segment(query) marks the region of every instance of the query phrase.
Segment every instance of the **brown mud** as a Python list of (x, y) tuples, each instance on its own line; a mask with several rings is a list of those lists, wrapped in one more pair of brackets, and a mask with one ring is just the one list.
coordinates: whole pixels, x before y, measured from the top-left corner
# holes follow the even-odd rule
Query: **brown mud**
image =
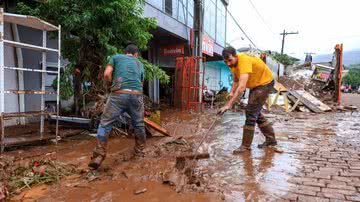
[[(293, 180), (302, 174), (306, 174), (304, 167), (305, 163), (301, 157), (305, 151), (315, 151), (322, 145), (330, 148), (349, 149), (353, 152), (359, 152), (359, 156), (354, 159), (360, 161), (359, 144), (360, 140), (360, 113), (328, 113), (324, 114), (296, 113), (282, 115), (270, 114), (266, 115), (274, 125), (280, 147), (285, 153), (277, 153), (273, 148), (263, 149), (258, 149), (256, 145), (265, 140), (257, 129), (251, 152), (243, 155), (233, 155), (232, 151), (241, 145), (242, 127), (245, 120), (244, 113), (227, 112), (218, 122), (198, 152), (209, 152), (211, 158), (196, 160), (189, 176), (175, 169), (175, 161), (177, 156), (192, 152), (215, 118), (213, 112), (206, 112), (201, 114), (168, 110), (161, 113), (161, 123), (167, 129), (173, 137), (154, 137), (147, 140), (146, 158), (128, 160), (125, 155), (132, 149), (134, 143), (132, 139), (121, 137), (114, 137), (110, 140), (108, 156), (101, 168), (95, 172), (88, 172), (87, 165), (96, 140), (91, 136), (81, 135), (63, 140), (57, 145), (38, 146), (10, 151), (3, 154), (18, 159), (33, 159), (51, 155), (59, 161), (76, 166), (80, 170), (81, 174), (68, 177), (53, 185), (40, 185), (27, 190), (11, 198), (12, 201), (224, 201), (268, 201), (289, 200), (289, 194), (300, 194), (294, 188)], [(295, 196), (297, 200), (301, 198), (301, 194)]]

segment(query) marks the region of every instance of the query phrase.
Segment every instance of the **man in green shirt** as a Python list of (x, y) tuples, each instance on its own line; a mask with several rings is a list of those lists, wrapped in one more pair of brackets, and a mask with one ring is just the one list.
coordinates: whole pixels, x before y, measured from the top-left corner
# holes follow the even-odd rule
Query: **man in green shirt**
[(118, 120), (121, 115), (126, 112), (130, 115), (135, 134), (135, 140), (134, 155), (138, 157), (143, 157), (146, 138), (144, 123), (144, 114), (143, 91), (144, 69), (143, 64), (137, 59), (139, 51), (136, 45), (132, 44), (126, 47), (125, 54), (118, 54), (111, 57), (106, 67), (104, 74), (104, 81), (112, 82), (111, 93), (108, 99), (103, 112), (97, 134), (97, 145), (93, 152), (93, 155), (89, 167), (96, 169), (99, 167), (106, 156), (106, 150), (109, 133), (110, 133), (114, 122)]

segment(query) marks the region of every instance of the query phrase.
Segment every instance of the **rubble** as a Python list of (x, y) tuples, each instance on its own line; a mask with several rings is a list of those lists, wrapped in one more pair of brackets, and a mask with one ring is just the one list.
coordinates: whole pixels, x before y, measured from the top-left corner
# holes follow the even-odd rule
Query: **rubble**
[(148, 191), (147, 190), (146, 188), (141, 188), (143, 189), (134, 190), (134, 195), (137, 195), (142, 194)]
[(4, 156), (0, 158), (0, 201), (8, 196), (13, 194), (20, 193), (23, 189), (32, 187), (33, 186), (41, 184), (50, 184), (58, 181), (62, 178), (68, 176), (78, 173), (77, 169), (71, 165), (67, 165), (55, 160), (48, 158), (37, 160), (25, 160), (17, 162), (15, 159)]
[[(333, 80), (334, 68), (332, 67), (320, 64), (311, 64), (309, 65), (301, 65), (287, 68), (291, 70), (289, 70), (287, 75), (280, 77), (278, 81), (286, 87), (289, 91), (289, 99), (292, 105), (298, 105), (290, 110), (291, 111), (296, 108), (300, 111), (305, 112), (309, 111), (316, 112), (335, 110), (336, 108), (336, 104), (334, 100), (335, 94), (335, 85)], [(291, 92), (295, 92), (299, 90), (303, 92), (308, 93), (307, 97), (312, 101), (308, 102), (304, 99), (297, 103), (298, 99), (291, 96)], [(315, 106), (321, 106), (317, 110)], [(306, 102), (309, 104), (305, 104), (301, 102)], [(321, 108), (326, 110), (319, 109)]]

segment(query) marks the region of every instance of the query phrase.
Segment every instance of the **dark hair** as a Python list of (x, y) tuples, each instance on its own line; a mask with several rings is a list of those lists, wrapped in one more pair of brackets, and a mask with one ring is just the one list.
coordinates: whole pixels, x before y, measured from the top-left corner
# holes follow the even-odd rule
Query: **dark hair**
[(138, 47), (134, 44), (130, 44), (126, 46), (125, 50), (125, 54), (134, 54), (139, 53), (139, 51)]
[(229, 47), (225, 47), (222, 52), (222, 55), (224, 59), (228, 59), (230, 55), (235, 56), (236, 56), (236, 52), (235, 48), (231, 47), (233, 46), (227, 46)]

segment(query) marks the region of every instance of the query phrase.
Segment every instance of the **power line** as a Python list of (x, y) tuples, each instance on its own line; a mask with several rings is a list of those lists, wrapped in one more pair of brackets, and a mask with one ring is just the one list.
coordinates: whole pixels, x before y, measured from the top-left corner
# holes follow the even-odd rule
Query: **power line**
[(259, 17), (264, 24), (271, 33), (275, 35), (275, 34), (272, 30), (268, 24), (257, 9), (251, 0), (249, 0), (249, 2)]
[(237, 21), (233, 16), (229, 10), (227, 10), (227, 11), (229, 15), (233, 20), (235, 23), (245, 36), (256, 49), (260, 51), (255, 44), (246, 33), (242, 28)]

